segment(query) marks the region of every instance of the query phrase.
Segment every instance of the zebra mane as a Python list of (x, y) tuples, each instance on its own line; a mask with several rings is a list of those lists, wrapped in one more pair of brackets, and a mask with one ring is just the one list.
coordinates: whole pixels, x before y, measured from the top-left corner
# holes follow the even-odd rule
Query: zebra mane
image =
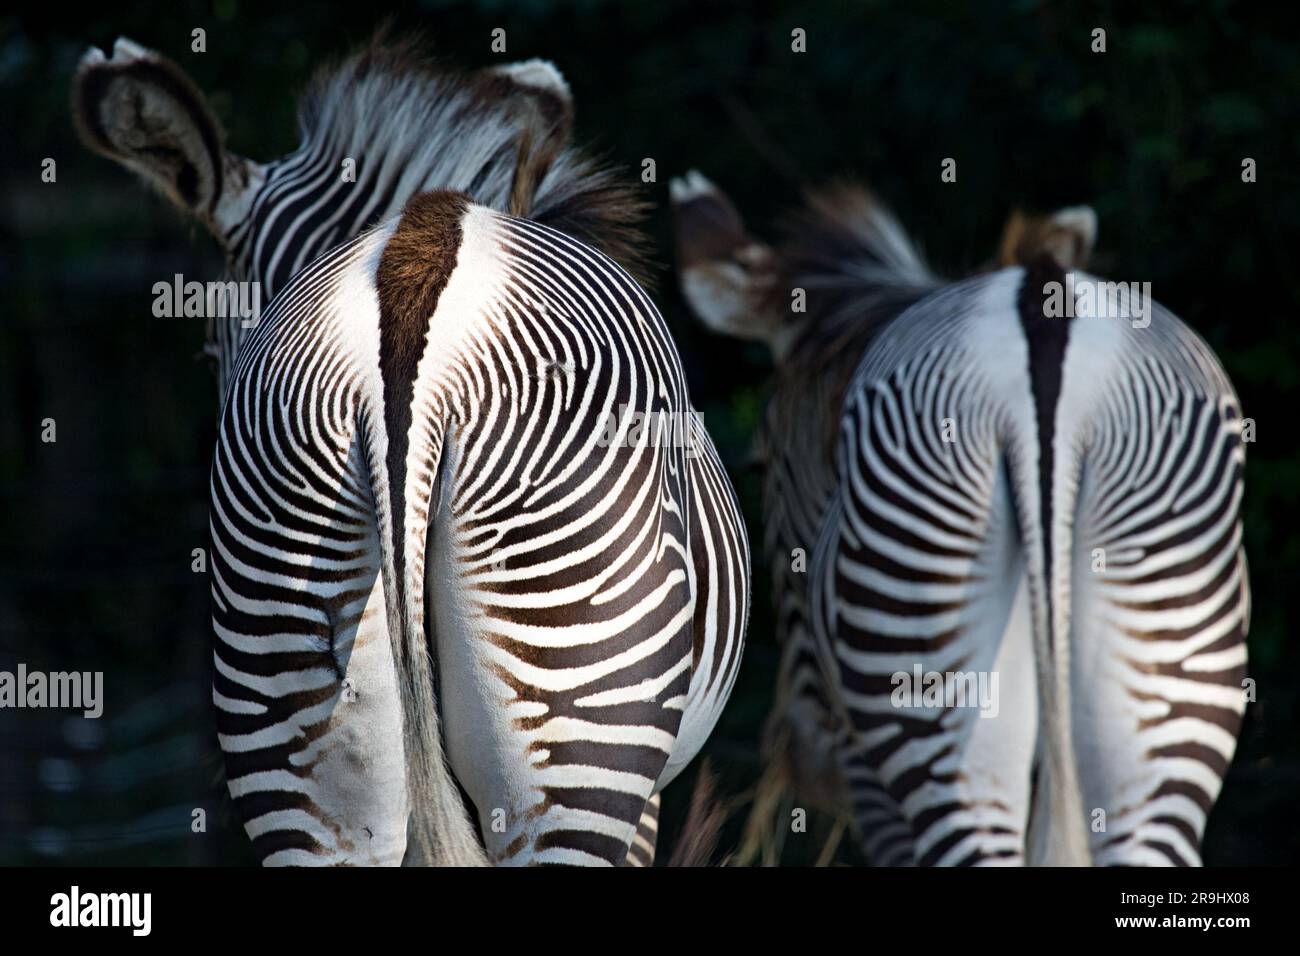
[[(458, 71), (428, 59), (421, 38), (392, 41), (382, 26), (370, 43), (341, 62), (319, 70), (300, 99), (299, 122), (303, 149), (325, 140), (337, 155), (382, 163), (386, 168), (399, 170), (396, 189), (399, 201), (424, 190), (437, 188), (463, 192), (478, 204), (508, 213), (520, 137), (518, 118), (511, 108), (509, 84), (499, 75)], [(577, 149), (567, 145), (559, 151), (538, 182), (525, 217), (571, 235), (604, 252), (644, 283), (648, 278), (647, 239), (641, 227), (649, 207), (630, 184)]]
[(790, 289), (805, 289), (807, 300), (802, 326), (787, 355), (778, 365), (779, 384), (764, 433), (759, 436), (760, 457), (766, 457), (766, 441), (788, 442), (807, 427), (806, 402), (814, 393), (827, 429), (818, 447), (831, 455), (844, 391), (869, 342), (886, 324), (943, 283), (928, 267), (920, 250), (893, 214), (860, 184), (840, 183), (807, 194), (803, 208), (786, 221), (784, 240), (778, 244), (778, 259), (784, 274), (773, 290), (783, 298), (769, 306), (788, 312)]
[(803, 331), (792, 357), (796, 362), (821, 361), (839, 356), (855, 345), (854, 361), (872, 335), (884, 324), (937, 287), (942, 281), (931, 272), (919, 249), (892, 213), (861, 185), (841, 183), (807, 194), (805, 207), (787, 221), (785, 239), (778, 249), (785, 274), (782, 290), (801, 288), (807, 293), (807, 311)]

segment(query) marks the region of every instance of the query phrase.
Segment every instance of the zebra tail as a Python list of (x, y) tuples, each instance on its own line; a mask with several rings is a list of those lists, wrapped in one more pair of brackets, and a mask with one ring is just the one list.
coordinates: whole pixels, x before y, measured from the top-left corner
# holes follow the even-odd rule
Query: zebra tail
[(1071, 727), (1070, 645), (1071, 559), (1073, 548), (1072, 494), (1075, 482), (1062, 480), (1080, 462), (1055, 458), (1054, 426), (1059, 377), (1066, 332), (1060, 320), (1046, 320), (1038, 292), (1046, 279), (1061, 276), (1060, 266), (1045, 255), (1027, 267), (1019, 308), (1029, 344), (1030, 383), (1035, 413), (1026, 419), (1036, 434), (1019, 434), (1016, 453), (1010, 456), (1011, 489), (1028, 572), (1038, 705), (1038, 740), (1028, 828), (1027, 859), (1030, 865), (1061, 866), (1091, 866), (1091, 856)]
[[(409, 815), (405, 865), (460, 866), (490, 865), (448, 765), (441, 740), (441, 723), (435, 695), (435, 641), (431, 627), (427, 627), (424, 603), (425, 567), (430, 523), (437, 517), (442, 484), (440, 470), (442, 436), (440, 428), (419, 455), (427, 463), (430, 495), (426, 508), (412, 508), (408, 496), (396, 530), (391, 481), (372, 481), (381, 543), (383, 581), (389, 632), (402, 708)], [(389, 473), (382, 463), (377, 470), (373, 436), (366, 430), (371, 475)], [(406, 552), (400, 571), (395, 559), (398, 546)]]
[[(692, 794), (686, 820), (668, 864), (669, 867), (705, 867), (716, 854), (721, 833), (727, 818), (726, 807), (717, 792), (717, 779), (712, 769), (710, 761), (706, 758), (701, 765)], [(718, 865), (725, 866), (729, 862), (731, 853)]]
[[(1055, 623), (1069, 620), (1069, 587), (1052, 587), (1048, 576), (1059, 583), (1061, 574), (1068, 576), (1070, 568), (1054, 569), (1047, 557), (1052, 544), (1036, 508), (1029, 507), (1021, 490), (1023, 480), (1039, 481), (1038, 468), (1026, 467), (1013, 483), (1013, 497), (1025, 549), (1029, 581), (1038, 704), (1038, 743), (1028, 827), (1027, 862), (1034, 866), (1088, 866), (1091, 861), (1071, 732), (1068, 627), (1058, 628)], [(1071, 534), (1068, 521), (1056, 524), (1056, 534)], [(1071, 553), (1070, 541), (1062, 541), (1055, 553)]]

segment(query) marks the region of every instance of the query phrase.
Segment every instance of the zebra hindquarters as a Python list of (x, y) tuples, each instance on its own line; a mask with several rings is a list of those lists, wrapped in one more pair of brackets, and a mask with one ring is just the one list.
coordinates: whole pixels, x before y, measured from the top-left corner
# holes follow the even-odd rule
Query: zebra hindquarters
[[(643, 813), (678, 751), (681, 727), (697, 724), (691, 713), (696, 611), (700, 585), (694, 571), (689, 445), (680, 439), (691, 412), (676, 353), (659, 314), (631, 278), (606, 257), (550, 229), (472, 207), (462, 216), (456, 264), (431, 320), (419, 388), (438, 398), (445, 427), (437, 487), (431, 495), (426, 585), (437, 659), (438, 697), (450, 767), (474, 804), (488, 859), (496, 863), (620, 864), (627, 858)], [(725, 687), (731, 660), (724, 654), (715, 687)]]
[(684, 715), (669, 759), (657, 782), (657, 791), (670, 783), (704, 746), (728, 700), (739, 671), (751, 599), (750, 556), (748, 540), (738, 502), (720, 458), (697, 413), (689, 413), (687, 455), (688, 541), (694, 611), (691, 626), (691, 679), (687, 695), (680, 705)]
[[(400, 709), (379, 569), (379, 552), (363, 459), (349, 422), (335, 419), (335, 404), (316, 401), (296, 370), (281, 381), (292, 400), (283, 401), (258, 385), (262, 368), (252, 365), (248, 376), (235, 384), (222, 419), (212, 473), (212, 589), (215, 638), (213, 696), (229, 791), (259, 858), (266, 865), (398, 865), (406, 847), (407, 803)], [(316, 443), (309, 451), (300, 441), (299, 423), (310, 420)]]
[[(494, 437), (471, 422), (443, 448), (456, 478), (442, 498), (430, 544), (427, 591), (436, 637), (440, 703), (450, 766), (475, 806), (489, 861), (499, 865), (537, 864), (618, 865), (627, 860), (643, 814), (676, 742), (691, 674), (692, 599), (677, 516), (662, 509), (666, 472), (647, 460), (637, 467), (635, 449), (612, 449), (611, 483), (582, 492), (585, 470), (569, 471), (559, 458), (515, 462), (533, 477), (522, 489), (519, 481), (488, 482), (512, 502), (506, 510), (468, 462), (479, 461)], [(616, 492), (623, 468), (631, 482)], [(612, 491), (619, 506), (599, 502)]]
[(654, 794), (647, 802), (638, 822), (635, 837), (623, 862), (622, 866), (639, 868), (652, 866), (656, 856), (661, 799), (659, 794)]
[[(1023, 861), (1037, 718), (1028, 594), (1011, 490), (996, 435), (996, 415), (976, 404), (963, 405), (961, 382), (940, 394), (925, 393), (924, 376), (910, 366), (866, 386), (849, 398), (841, 436), (841, 485), (828, 510), (809, 572), (815, 635), (852, 731), (845, 739), (841, 760), (865, 845), (873, 859), (929, 865), (1015, 864)], [(896, 832), (900, 813), (910, 833)], [(962, 423), (954, 433), (944, 427), (952, 419)], [(912, 860), (899, 858), (910, 842)]]
[(1240, 514), (1244, 460), (1240, 414), (1230, 388), (1209, 351), (1171, 316), (1157, 308), (1151, 328), (1128, 331), (1122, 353), (1138, 360), (1119, 362), (1090, 420), (1079, 475), (1071, 581), (1073, 600), (1070, 633), (1073, 738), (1094, 863), (1101, 865), (1199, 865), (1202, 833), (1234, 751), (1243, 713), (1249, 595)]

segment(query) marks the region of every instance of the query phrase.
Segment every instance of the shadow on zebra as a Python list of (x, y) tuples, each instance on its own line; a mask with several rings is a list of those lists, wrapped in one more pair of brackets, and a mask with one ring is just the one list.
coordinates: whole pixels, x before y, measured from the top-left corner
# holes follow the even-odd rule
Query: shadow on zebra
[(269, 306), (252, 322), (221, 308), (208, 312), (208, 351), (216, 365), (222, 407), (211, 475), (211, 575), (214, 646), (213, 696), (230, 795), (263, 864), (649, 864), (653, 859), (659, 792), (703, 746), (735, 682), (749, 606), (749, 553), (733, 491), (688, 396), (677, 352), (660, 315), (638, 284), (643, 204), (631, 187), (572, 147), (572, 95), (556, 67), (538, 59), (463, 74), (425, 61), (415, 43), (390, 43), (382, 34), (366, 48), (318, 74), (299, 104), (300, 147), (265, 164), (230, 152), (203, 95), (176, 64), (123, 38), (108, 56), (90, 49), (73, 81), (73, 110), (85, 144), (134, 172), (211, 232), (226, 253), (229, 282), (256, 282)]
[(1106, 286), (1083, 270), (1095, 236), (1096, 218), (1086, 206), (1008, 223), (995, 270), (954, 283), (935, 277), (898, 221), (865, 190), (851, 184), (811, 193), (774, 246), (750, 234), (731, 199), (695, 172), (673, 183), (677, 252), (683, 294), (704, 324), (716, 332), (767, 343), (775, 361), (775, 385), (755, 447), (765, 475), (766, 541), (782, 659), (766, 743), (767, 769), (751, 814), (742, 860), (763, 853), (787, 788), (801, 800), (853, 818), (865, 858), (877, 865), (1199, 865), (1203, 830), (1235, 748), (1243, 712), (1249, 594), (1240, 518), (1244, 456), (1241, 413), (1231, 385), (1206, 343), (1138, 286)]

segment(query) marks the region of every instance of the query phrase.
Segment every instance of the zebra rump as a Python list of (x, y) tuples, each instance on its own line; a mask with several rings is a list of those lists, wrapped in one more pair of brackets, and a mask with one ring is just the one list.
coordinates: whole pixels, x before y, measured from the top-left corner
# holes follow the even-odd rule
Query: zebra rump
[[(864, 190), (840, 190), (810, 201), (783, 245), (769, 246), (748, 234), (729, 200), (695, 173), (675, 186), (683, 290), (697, 313), (713, 329), (768, 342), (776, 359), (776, 384), (759, 439), (766, 466), (767, 538), (784, 652), (778, 694), (794, 762), (817, 791), (852, 804), (869, 860), (885, 864), (1038, 863), (1198, 864), (1200, 836), (1233, 753), (1242, 713), (1249, 592), (1241, 535), (1242, 419), (1232, 386), (1204, 341), (1135, 286), (1114, 285), (1103, 310), (1081, 292), (1107, 285), (1073, 266), (1089, 251), (1096, 224), (1089, 210), (1068, 210), (1033, 227), (1009, 228), (1003, 254), (1018, 264), (951, 284), (934, 277), (900, 227)], [(974, 674), (1001, 678), (990, 712), (900, 693), (915, 666), (946, 681)], [(789, 308), (806, 293), (806, 313)]]
[[(653, 859), (659, 792), (699, 750), (725, 704), (738, 670), (748, 609), (748, 548), (733, 491), (687, 394), (676, 350), (661, 317), (628, 270), (639, 270), (641, 204), (632, 187), (571, 147), (572, 96), (556, 67), (536, 60), (463, 73), (425, 62), (414, 45), (379, 40), (316, 79), (300, 105), (300, 148), (267, 164), (234, 155), (197, 87), (171, 62), (126, 40), (85, 55), (74, 82), (74, 110), (86, 145), (134, 171), (211, 231), (225, 251), (231, 279), (258, 283), (270, 304), (257, 323), (209, 316), (222, 403), (211, 484), (214, 701), (228, 789), (264, 864), (647, 864)], [(668, 435), (633, 425), (641, 420), (674, 422)]]

